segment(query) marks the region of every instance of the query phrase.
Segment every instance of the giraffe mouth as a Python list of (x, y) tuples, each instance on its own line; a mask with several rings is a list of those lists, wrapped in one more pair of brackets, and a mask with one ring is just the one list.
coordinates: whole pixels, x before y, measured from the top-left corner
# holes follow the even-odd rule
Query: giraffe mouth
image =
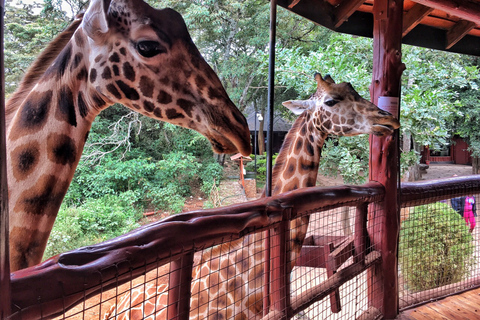
[(381, 124), (374, 124), (373, 127), (372, 134), (374, 134), (376, 136), (382, 136), (387, 135), (393, 133), (395, 127), (391, 125)]
[(240, 152), (244, 155), (250, 155), (251, 149), (250, 140), (241, 139), (244, 135), (235, 134), (231, 133), (223, 133), (219, 131), (215, 130), (210, 134), (207, 137), (215, 153), (223, 154), (222, 153), (228, 154)]

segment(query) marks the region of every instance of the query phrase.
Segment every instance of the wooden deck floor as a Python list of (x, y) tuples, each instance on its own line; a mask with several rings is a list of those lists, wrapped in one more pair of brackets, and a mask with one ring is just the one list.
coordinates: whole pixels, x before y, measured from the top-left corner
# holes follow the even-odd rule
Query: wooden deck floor
[(452, 296), (420, 306), (414, 309), (407, 310), (401, 313), (397, 318), (399, 320), (415, 320), (458, 319), (463, 320), (461, 319), (471, 320), (480, 319), (480, 288), (479, 288), (460, 294)]

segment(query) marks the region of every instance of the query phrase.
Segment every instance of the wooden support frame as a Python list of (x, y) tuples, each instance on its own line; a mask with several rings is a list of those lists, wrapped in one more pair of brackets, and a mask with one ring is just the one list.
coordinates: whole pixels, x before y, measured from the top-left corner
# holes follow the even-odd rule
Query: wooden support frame
[[(384, 201), (370, 205), (368, 230), (375, 249), (381, 253), (382, 261), (382, 267), (369, 269), (368, 274), (368, 295), (371, 306), (380, 310), (386, 319), (394, 319), (398, 313), (398, 267), (397, 250), (400, 224), (398, 191), (399, 187), (399, 135), (398, 130), (392, 135), (384, 137), (370, 136), (370, 149), (369, 172), (370, 180), (380, 182), (386, 189)], [(373, 9), (374, 15), (373, 46), (374, 54), (372, 83), (370, 88), (372, 100), (377, 106), (380, 97), (397, 98), (397, 108), (388, 110), (399, 118), (399, 100), (400, 94), (401, 76), (405, 66), (401, 61), (401, 51), (403, 8), (403, 1), (389, 0), (375, 0)]]
[[(0, 240), (0, 319), (6, 319), (11, 313), (11, 295), (9, 259), (9, 231), (8, 216), (9, 212), (8, 207), (8, 191), (7, 180), (6, 157), (6, 137), (5, 114), (5, 88), (4, 63), (3, 54), (0, 57), (0, 119)], [(4, 45), (3, 41), (4, 37), (4, 17), (2, 13), (0, 20), (0, 49), (2, 53)], [(5, 0), (0, 0), (1, 12), (5, 12)]]

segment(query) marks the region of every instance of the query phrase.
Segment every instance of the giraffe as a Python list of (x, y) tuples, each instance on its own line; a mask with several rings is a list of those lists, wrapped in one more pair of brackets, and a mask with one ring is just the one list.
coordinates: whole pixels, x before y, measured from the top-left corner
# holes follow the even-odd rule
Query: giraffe
[(92, 0), (71, 39), (58, 54), (42, 75), (34, 75), (30, 80), (36, 82), (26, 84), (13, 102), (6, 105), (7, 175), (9, 183), (9, 215), (10, 263), (12, 272), (39, 263), (61, 203), (70, 184), (94, 118), (103, 110), (115, 103), (120, 103), (133, 110), (150, 117), (195, 130), (204, 135), (210, 142), (214, 151), (220, 153), (240, 152), (246, 155), (251, 153), (250, 136), (245, 118), (229, 98), (216, 74), (200, 55), (191, 38), (181, 15), (172, 9), (156, 10), (141, 0)]
[[(388, 135), (401, 126), (396, 118), (363, 98), (356, 92), (350, 83), (335, 83), (328, 74), (324, 78), (316, 72), (317, 91), (307, 100), (293, 100), (284, 102), (283, 105), (299, 116), (287, 134), (275, 163), (272, 176), (272, 194), (274, 195), (301, 188), (315, 186), (322, 147), (328, 135), (350, 136), (362, 134)], [(263, 310), (264, 241), (262, 233), (254, 233), (240, 239), (205, 250), (199, 262), (195, 267), (192, 274), (190, 319), (214, 318), (219, 319), (261, 319)], [(168, 284), (151, 282), (123, 295), (117, 305), (113, 305), (105, 315), (103, 319), (166, 319)], [(309, 216), (294, 219), (290, 224), (290, 241), (287, 247), (290, 256), (288, 270), (291, 272), (300, 253), (307, 231)], [(126, 311), (131, 307), (131, 312)]]

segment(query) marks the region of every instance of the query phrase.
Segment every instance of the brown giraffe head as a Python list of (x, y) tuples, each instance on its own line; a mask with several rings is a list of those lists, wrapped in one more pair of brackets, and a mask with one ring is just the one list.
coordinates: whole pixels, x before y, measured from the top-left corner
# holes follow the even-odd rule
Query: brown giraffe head
[(375, 105), (362, 97), (358, 94), (350, 83), (335, 83), (332, 78), (328, 75), (323, 78), (319, 73), (315, 73), (315, 78), (317, 82), (317, 91), (307, 100), (294, 100), (283, 102), (283, 105), (298, 115), (307, 110), (311, 113), (314, 127), (320, 132), (327, 134), (332, 134), (342, 136), (352, 136), (366, 133), (380, 136), (391, 134), (393, 130), (399, 128), (400, 124), (389, 112), (381, 110)]
[(81, 37), (80, 33), (75, 38), (80, 48), (86, 40), (90, 49), (88, 58), (88, 82), (109, 104), (117, 102), (148, 116), (198, 131), (209, 139), (215, 151), (219, 153), (231, 153), (239, 151), (245, 155), (250, 154), (251, 150), (248, 127), (245, 118), (229, 98), (216, 74), (200, 55), (187, 30), (185, 23), (180, 14), (171, 9), (156, 10), (141, 0), (93, 0), (85, 14), (82, 30), (89, 38)]

